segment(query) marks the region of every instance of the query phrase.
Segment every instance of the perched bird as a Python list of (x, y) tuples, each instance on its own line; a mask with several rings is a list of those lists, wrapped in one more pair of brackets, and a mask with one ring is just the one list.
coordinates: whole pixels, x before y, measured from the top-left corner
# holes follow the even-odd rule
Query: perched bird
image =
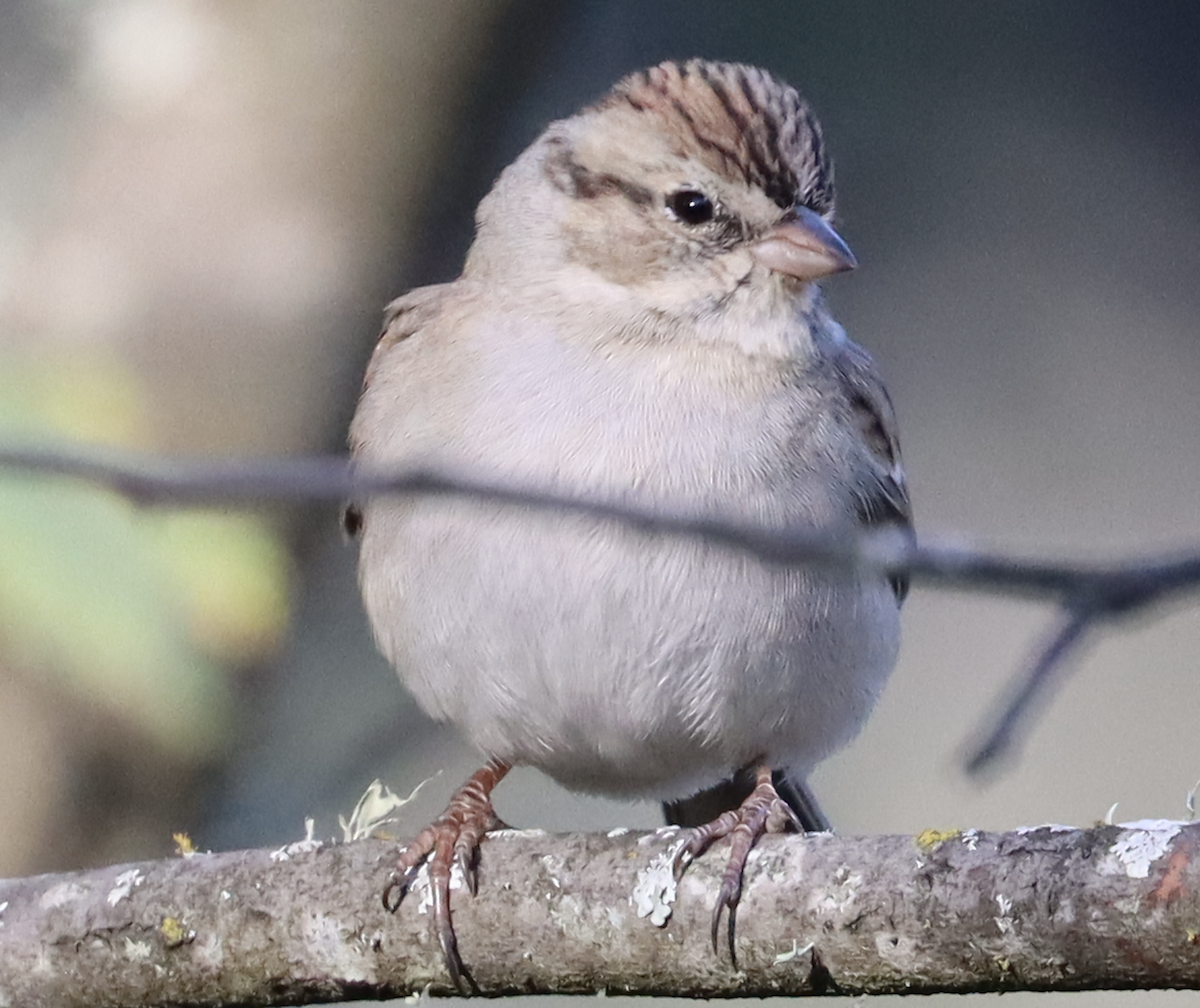
[[(477, 234), (458, 280), (412, 291), (390, 305), (351, 429), (352, 454), (364, 470), (425, 464), (443, 473), (582, 499), (773, 529), (804, 528), (844, 535), (887, 523), (908, 530), (910, 513), (888, 396), (869, 358), (827, 313), (816, 281), (856, 264), (833, 226), (832, 174), (817, 121), (796, 91), (754, 66), (691, 60), (631, 74), (593, 105), (548, 127), (501, 175), (477, 210)], [(700, 535), (662, 534), (606, 517), (442, 494), (378, 496), (348, 511), (348, 525), (360, 535), (360, 588), (377, 643), (428, 714), (456, 725), (487, 759), (436, 821), (402, 851), (394, 885), (401, 895), (426, 860), (434, 895), (434, 926), (455, 981), (463, 977), (449, 910), (450, 869), (455, 860), (469, 868), (483, 834), (498, 824), (489, 793), (512, 766), (533, 766), (578, 791), (664, 800), (677, 822), (695, 827), (679, 854), (679, 870), (720, 836), (733, 839), (713, 921), (714, 945), (723, 909), (734, 913), (747, 854), (763, 832), (825, 825), (804, 784), (810, 769), (856, 735), (895, 663), (902, 584), (883, 575), (779, 564)]]

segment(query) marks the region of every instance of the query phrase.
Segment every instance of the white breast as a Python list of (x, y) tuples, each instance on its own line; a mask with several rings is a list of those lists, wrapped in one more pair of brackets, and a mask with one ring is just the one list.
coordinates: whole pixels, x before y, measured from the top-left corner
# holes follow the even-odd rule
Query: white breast
[[(886, 583), (773, 565), (699, 538), (651, 535), (608, 521), (467, 499), (436, 497), (377, 499), (366, 511), (361, 577), (366, 607), (381, 647), (427, 712), (456, 724), (485, 754), (539, 767), (571, 788), (617, 794), (678, 798), (757, 760), (804, 771), (850, 739), (866, 716), (894, 662), (897, 637), (896, 603)], [(494, 321), (485, 338), (466, 339), (452, 366), (433, 376), (397, 366), (376, 382), (369, 396), (410, 405), (409, 418), (361, 458), (367, 463), (422, 459), (486, 478), (752, 522), (833, 525), (849, 520), (832, 474), (848, 463), (842, 430), (812, 404), (813, 392), (776, 361), (745, 368), (736, 379), (712, 347), (691, 355), (622, 343), (601, 347), (562, 343), (547, 329)], [(419, 335), (402, 351), (420, 354)]]

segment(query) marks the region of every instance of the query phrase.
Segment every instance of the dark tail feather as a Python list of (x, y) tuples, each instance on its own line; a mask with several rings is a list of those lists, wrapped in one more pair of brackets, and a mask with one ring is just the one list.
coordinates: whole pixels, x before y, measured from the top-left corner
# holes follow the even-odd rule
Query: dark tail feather
[(807, 781), (794, 781), (782, 771), (776, 770), (771, 777), (779, 795), (795, 812), (806, 832), (828, 832), (832, 830), (832, 825), (820, 806)]
[[(717, 818), (721, 813), (737, 808), (752, 791), (754, 783), (754, 771), (748, 767), (726, 781), (686, 798), (662, 804), (667, 823), (688, 827), (701, 826)], [(775, 770), (771, 776), (778, 794), (795, 812), (806, 832), (827, 832), (832, 827), (806, 782), (794, 782), (782, 770)]]

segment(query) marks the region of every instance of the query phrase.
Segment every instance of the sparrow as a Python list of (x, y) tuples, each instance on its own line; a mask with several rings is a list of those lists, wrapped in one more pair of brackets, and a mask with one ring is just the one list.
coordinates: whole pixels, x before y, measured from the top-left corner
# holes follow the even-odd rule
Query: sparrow
[[(356, 467), (376, 473), (412, 466), (584, 500), (778, 530), (802, 528), (841, 536), (912, 523), (890, 400), (870, 358), (828, 313), (817, 281), (856, 265), (833, 225), (834, 184), (821, 130), (800, 94), (761, 68), (695, 59), (632, 73), (578, 114), (552, 123), (501, 175), (477, 209), (475, 238), (458, 280), (413, 290), (389, 306), (349, 434)], [(884, 574), (778, 563), (699, 535), (660, 533), (607, 517), (438, 493), (375, 496), (350, 507), (346, 524), (360, 540), (359, 583), (376, 642), (425, 711), (461, 730), (486, 760), (437, 819), (403, 850), (384, 904), (394, 906), (426, 863), (433, 895), (432, 925), (456, 986), (465, 978), (450, 913), (450, 870), (457, 861), (475, 891), (474, 858), (486, 831), (499, 826), (490, 793), (513, 766), (531, 766), (578, 792), (662, 800), (673, 821), (690, 828), (675, 857), (677, 873), (719, 838), (732, 838), (712, 923), (713, 948), (726, 910), (730, 950), (747, 855), (763, 833), (828, 827), (805, 782), (813, 767), (858, 734), (896, 661), (904, 583)]]

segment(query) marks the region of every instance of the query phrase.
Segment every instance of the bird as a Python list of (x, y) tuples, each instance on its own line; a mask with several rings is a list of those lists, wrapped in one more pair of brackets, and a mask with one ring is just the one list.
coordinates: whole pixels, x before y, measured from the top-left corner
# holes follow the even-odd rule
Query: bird
[(857, 735), (896, 663), (905, 580), (893, 574), (781, 563), (703, 535), (641, 527), (612, 513), (622, 507), (778, 532), (796, 528), (839, 536), (911, 533), (912, 519), (891, 401), (872, 360), (831, 316), (818, 282), (857, 264), (835, 227), (832, 167), (818, 122), (800, 93), (762, 68), (691, 58), (631, 73), (578, 113), (551, 123), (502, 173), (477, 208), (475, 236), (458, 279), (410, 291), (389, 305), (350, 429), (351, 455), (358, 470), (384, 473), (407, 467), (596, 503), (605, 511), (565, 510), (437, 492), (370, 496), (346, 509), (346, 526), (359, 540), (359, 587), (375, 641), (426, 713), (457, 727), (483, 756), (483, 766), (454, 794), (444, 813), (402, 850), (384, 904), (395, 907), (426, 863), (433, 895), (432, 926), (454, 983), (468, 979), (452, 924), (449, 877), (456, 862), (475, 892), (474, 861), (486, 833), (500, 825), (490, 793), (513, 766), (534, 767), (576, 792), (660, 800), (673, 821), (688, 828), (675, 860), (677, 874), (720, 838), (732, 841), (711, 925), (714, 950), (723, 911), (734, 956), (733, 921), (749, 851), (764, 833), (829, 827), (806, 783), (810, 770)]

